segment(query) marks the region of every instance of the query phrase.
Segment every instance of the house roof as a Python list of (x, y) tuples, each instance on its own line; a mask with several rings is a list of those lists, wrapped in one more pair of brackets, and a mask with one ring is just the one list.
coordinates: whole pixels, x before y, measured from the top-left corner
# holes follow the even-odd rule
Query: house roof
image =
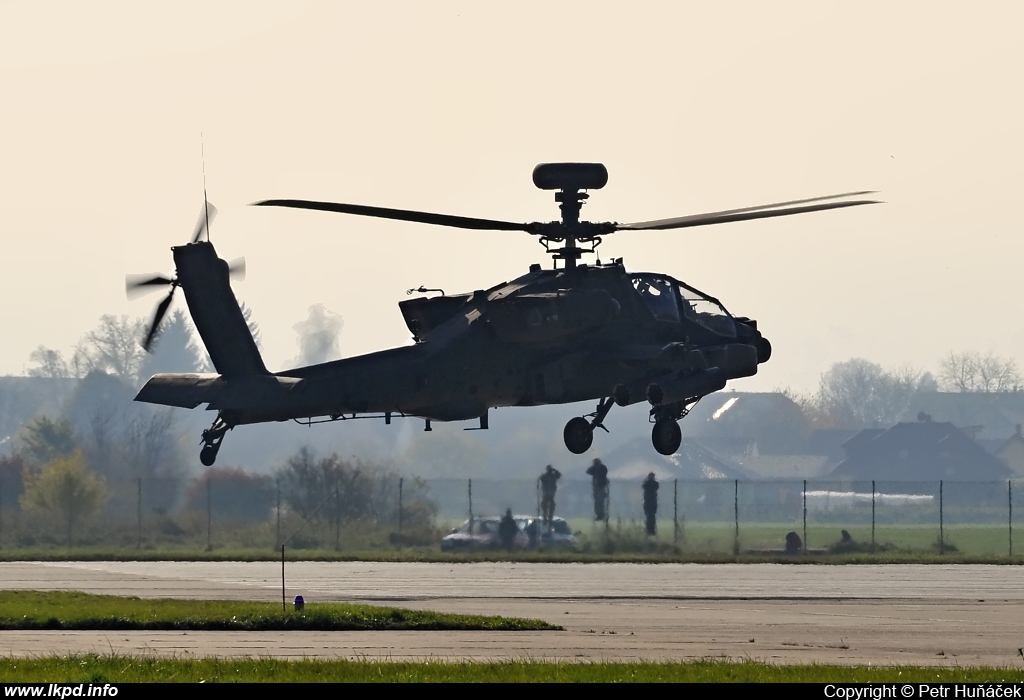
[(687, 434), (700, 438), (738, 438), (755, 442), (759, 453), (783, 455), (797, 453), (804, 449), (810, 430), (810, 423), (803, 411), (793, 400), (781, 393), (718, 392), (704, 397), (691, 410), (684, 423)]
[(939, 479), (981, 481), (1007, 478), (1011, 471), (1004, 462), (993, 456), (958, 428), (948, 422), (914, 422), (898, 424), (886, 430), (865, 430), (843, 444), (848, 456), (831, 472), (835, 476), (858, 479), (919, 480), (935, 480)]

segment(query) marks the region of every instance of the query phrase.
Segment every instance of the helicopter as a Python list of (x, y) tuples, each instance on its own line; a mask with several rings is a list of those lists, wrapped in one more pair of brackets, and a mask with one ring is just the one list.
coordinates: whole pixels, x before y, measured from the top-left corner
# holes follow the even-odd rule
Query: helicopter
[(308, 424), (367, 418), (415, 417), (430, 431), (432, 422), (479, 421), (478, 429), (488, 429), (490, 408), (596, 402), (595, 410), (570, 419), (564, 427), (563, 438), (567, 450), (580, 455), (592, 447), (595, 429), (609, 430), (604, 424), (612, 407), (648, 402), (653, 448), (662, 455), (673, 455), (683, 440), (679, 422), (702, 397), (724, 388), (728, 380), (751, 376), (772, 356), (772, 346), (752, 318), (732, 315), (718, 299), (664, 273), (628, 272), (621, 258), (591, 265), (580, 262), (583, 254), (594, 254), (603, 237), (616, 232), (666, 230), (782, 216), (878, 203), (870, 199), (849, 199), (873, 192), (854, 192), (639, 223), (591, 222), (579, 219), (589, 192), (606, 186), (609, 172), (601, 163), (544, 163), (533, 169), (533, 182), (539, 189), (552, 191), (562, 213), (559, 221), (520, 223), (360, 205), (289, 199), (262, 200), (253, 205), (300, 208), (477, 230), (522, 231), (537, 237), (554, 261), (551, 270), (534, 263), (524, 275), (485, 289), (450, 295), (423, 287), (407, 290), (424, 294), (398, 303), (413, 343), (354, 357), (272, 373), (266, 368), (229, 283), (234, 268), (218, 256), (209, 238), (210, 207), (207, 203), (189, 243), (171, 248), (177, 275), (127, 279), (127, 290), (166, 284), (172, 289), (158, 306), (142, 345), (149, 351), (176, 289), (181, 288), (197, 330), (208, 351), (216, 373), (165, 373), (152, 376), (134, 400), (189, 409), (204, 404), (218, 415), (201, 437), (200, 462), (211, 467), (227, 432), (240, 425), (292, 420)]

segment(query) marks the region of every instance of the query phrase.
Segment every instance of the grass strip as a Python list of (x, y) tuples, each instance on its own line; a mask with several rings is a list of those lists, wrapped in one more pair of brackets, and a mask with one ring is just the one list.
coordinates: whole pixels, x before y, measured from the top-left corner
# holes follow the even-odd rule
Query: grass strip
[(281, 604), (211, 600), (146, 599), (92, 594), (70, 591), (0, 591), (0, 630), (185, 630), (208, 631), (270, 631), (293, 630), (328, 631), (378, 630), (480, 630), (491, 631), (514, 630), (559, 630), (563, 628), (539, 620), (486, 616), (451, 614), (364, 605), (337, 603), (308, 603), (303, 611), (283, 610)]
[(855, 667), (824, 665), (783, 666), (752, 661), (736, 663), (714, 660), (674, 663), (616, 663), (509, 661), (476, 663), (438, 661), (421, 663), (380, 661), (312, 660), (291, 661), (266, 658), (208, 659), (86, 655), (82, 656), (0, 659), (0, 683), (61, 683), (242, 682), (277, 682), (284, 683), (335, 682), (462, 682), (509, 683), (514, 682), (621, 683), (626, 682), (759, 683), (1019, 683), (1024, 681), (1024, 672), (1021, 668), (892, 666), (888, 667)]
[[(872, 553), (826, 554), (742, 553), (737, 555), (724, 552), (632, 552), (606, 553), (584, 552), (519, 552), (489, 551), (458, 553), (443, 553), (433, 549), (423, 550), (377, 550), (343, 553), (314, 550), (297, 550), (294, 554), (290, 553), (288, 561), (349, 562), (461, 563), (466, 562), (593, 563), (758, 563), (839, 565), (854, 564), (960, 564), (1015, 565), (1024, 564), (1024, 554), (1005, 555), (950, 553), (946, 554), (892, 551)], [(201, 551), (160, 551), (71, 549), (67, 550), (7, 550), (0, 552), (0, 562), (119, 562), (152, 561), (209, 562), (280, 562), (280, 554), (249, 550), (227, 550), (210, 553)]]

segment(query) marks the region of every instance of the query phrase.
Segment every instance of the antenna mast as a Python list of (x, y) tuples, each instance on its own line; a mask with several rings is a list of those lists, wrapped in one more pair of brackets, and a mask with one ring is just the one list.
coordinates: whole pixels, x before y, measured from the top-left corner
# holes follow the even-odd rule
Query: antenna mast
[(205, 152), (202, 131), (201, 133), (201, 152), (202, 168), (204, 188), (204, 207), (206, 219), (206, 226), (208, 243), (210, 240), (210, 228), (209, 205), (207, 195), (207, 190), (205, 172)]

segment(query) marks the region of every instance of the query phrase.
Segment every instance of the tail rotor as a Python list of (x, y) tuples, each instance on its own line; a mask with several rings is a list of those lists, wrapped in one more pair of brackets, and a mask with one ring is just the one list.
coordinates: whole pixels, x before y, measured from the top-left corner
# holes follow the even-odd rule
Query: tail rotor
[[(156, 290), (156, 288), (170, 286), (170, 290), (156, 308), (141, 345), (148, 352), (152, 352), (153, 344), (159, 334), (161, 324), (172, 302), (175, 291), (181, 284), (176, 277), (172, 278), (158, 273), (126, 276), (126, 295), (130, 301)], [(219, 212), (216, 207), (204, 199), (204, 203), (192, 235), (189, 245), (209, 241), (210, 224)], [(245, 258), (238, 258), (228, 263), (228, 272), (231, 277), (238, 279), (245, 279)]]

